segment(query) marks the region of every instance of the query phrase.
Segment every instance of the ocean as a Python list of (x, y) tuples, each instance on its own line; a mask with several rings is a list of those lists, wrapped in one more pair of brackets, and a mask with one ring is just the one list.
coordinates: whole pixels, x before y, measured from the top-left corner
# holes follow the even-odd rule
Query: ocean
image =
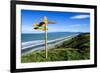
[[(22, 46), (21, 44), (22, 49), (21, 47), (22, 51), (23, 52), (27, 51), (31, 49), (37, 50), (42, 48), (41, 47), (43, 48), (44, 45), (45, 47), (45, 33), (31, 33), (33, 34), (26, 33), (28, 34), (25, 33), (23, 34), (21, 34), (21, 38)], [(58, 42), (63, 39), (66, 38), (78, 35), (80, 33), (78, 32), (51, 32), (53, 33), (48, 33), (48, 42), (47, 40), (48, 45), (51, 44), (53, 44), (58, 41)]]
[[(26, 33), (22, 33), (21, 36), (21, 42), (23, 43), (24, 42), (35, 41), (44, 40), (45, 38), (45, 33), (30, 33), (32, 34)], [(65, 37), (77, 34), (79, 34), (79, 32), (51, 32), (49, 33), (48, 34), (48, 40), (55, 40), (56, 39)]]

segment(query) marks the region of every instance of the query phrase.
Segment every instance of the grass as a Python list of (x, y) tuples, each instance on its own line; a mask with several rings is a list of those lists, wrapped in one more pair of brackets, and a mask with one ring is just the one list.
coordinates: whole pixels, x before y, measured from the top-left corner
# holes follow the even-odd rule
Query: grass
[(50, 49), (48, 49), (48, 58), (45, 58), (45, 50), (33, 51), (33, 52), (28, 54), (21, 57), (21, 62), (23, 63), (38, 62), (53, 61), (61, 61), (76, 60), (85, 60), (90, 59), (90, 39), (89, 41), (90, 35), (86, 33), (87, 34), (81, 34), (69, 40), (64, 42), (60, 45), (56, 45), (54, 48)]
[(89, 52), (89, 49), (88, 48), (84, 50), (75, 49), (71, 48), (58, 48), (60, 49), (56, 48), (58, 49), (54, 48), (53, 49), (49, 49), (48, 52), (48, 57), (46, 60), (45, 55), (45, 50), (37, 51), (35, 51), (29, 54), (22, 56), (21, 60), (23, 63), (32, 62), (38, 62), (51, 61), (61, 61), (74, 60), (84, 60), (82, 59), (86, 60), (84, 59), (89, 59), (90, 56), (88, 52)]

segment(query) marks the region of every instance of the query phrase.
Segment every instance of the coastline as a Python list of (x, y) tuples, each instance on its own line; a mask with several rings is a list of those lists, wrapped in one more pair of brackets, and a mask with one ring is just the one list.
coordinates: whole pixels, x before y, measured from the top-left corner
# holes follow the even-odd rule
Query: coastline
[[(22, 42), (22, 47), (21, 51), (22, 55), (24, 55), (32, 52), (38, 50), (43, 50), (45, 45), (44, 42), (44, 40), (39, 40), (41, 41), (31, 41), (23, 43)], [(53, 40), (49, 40), (48, 43), (48, 48), (47, 46), (48, 49), (52, 48), (56, 45), (59, 45), (65, 41), (66, 41), (78, 35), (79, 34), (73, 34), (75, 35), (71, 35), (66, 37), (60, 38)], [(33, 44), (34, 44), (34, 45), (33, 46)]]

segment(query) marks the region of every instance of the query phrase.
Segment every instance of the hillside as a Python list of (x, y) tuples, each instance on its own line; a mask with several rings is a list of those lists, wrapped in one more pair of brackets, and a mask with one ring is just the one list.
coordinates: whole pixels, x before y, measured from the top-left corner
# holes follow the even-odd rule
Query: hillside
[(21, 57), (21, 61), (22, 63), (35, 62), (51, 61), (61, 61), (76, 60), (85, 60), (90, 58), (90, 34), (88, 33), (82, 33), (73, 38), (69, 40), (64, 42), (60, 45), (57, 45), (53, 48), (48, 50), (48, 57), (46, 60), (45, 55), (45, 50), (43, 50), (35, 51), (29, 54), (25, 55)]
[(55, 46), (59, 48), (60, 47), (66, 48), (70, 48), (83, 49), (91, 47), (90, 46), (90, 37), (89, 33), (82, 33), (73, 38), (67, 41), (63, 42), (60, 46)]

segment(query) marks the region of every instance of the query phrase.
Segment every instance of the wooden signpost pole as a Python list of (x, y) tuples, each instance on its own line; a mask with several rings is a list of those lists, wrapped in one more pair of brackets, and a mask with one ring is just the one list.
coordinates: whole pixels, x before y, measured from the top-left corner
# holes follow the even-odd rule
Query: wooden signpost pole
[[(48, 40), (47, 42), (47, 31), (46, 29), (45, 32), (45, 49), (46, 59), (48, 56), (47, 44)], [(45, 27), (47, 29), (47, 23)]]
[(48, 40), (47, 42), (47, 24), (48, 20), (47, 22), (47, 17), (44, 17), (45, 27), (45, 57), (48, 58), (48, 54), (47, 45)]

